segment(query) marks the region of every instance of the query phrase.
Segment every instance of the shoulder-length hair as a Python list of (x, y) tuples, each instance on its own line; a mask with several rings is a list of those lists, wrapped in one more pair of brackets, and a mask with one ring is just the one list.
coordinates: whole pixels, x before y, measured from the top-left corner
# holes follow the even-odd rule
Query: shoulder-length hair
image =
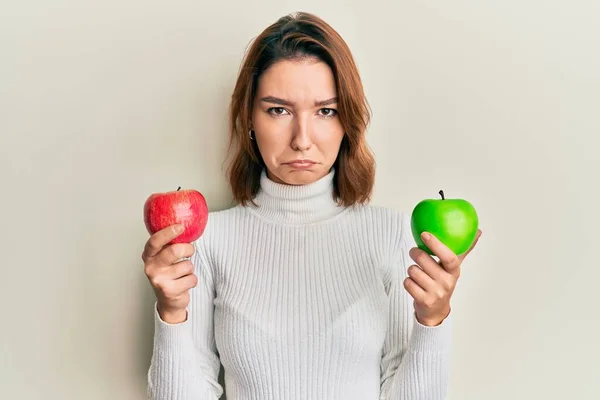
[(232, 96), (229, 111), (229, 151), (232, 161), (228, 169), (228, 177), (234, 200), (244, 205), (253, 200), (260, 188), (260, 176), (265, 165), (255, 141), (251, 140), (249, 134), (251, 115), (259, 78), (267, 69), (280, 60), (289, 60), (314, 57), (329, 65), (334, 75), (338, 100), (338, 114), (344, 131), (344, 135), (338, 155), (334, 164), (334, 197), (340, 205), (349, 206), (359, 203), (365, 203), (370, 200), (374, 184), (375, 162), (374, 157), (366, 142), (365, 135), (371, 116), (369, 105), (366, 99), (358, 70), (350, 50), (340, 35), (328, 24), (317, 16), (307, 13), (297, 13), (284, 16), (268, 27), (253, 41), (241, 65)]

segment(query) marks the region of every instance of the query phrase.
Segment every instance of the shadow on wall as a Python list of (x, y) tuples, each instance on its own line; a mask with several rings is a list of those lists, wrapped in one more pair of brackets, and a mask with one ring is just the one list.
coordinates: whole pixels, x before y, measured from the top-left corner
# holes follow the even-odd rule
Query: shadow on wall
[(226, 399), (226, 395), (224, 379), (224, 369), (222, 365), (221, 366), (221, 367), (219, 375), (219, 382), (223, 388), (223, 395), (221, 399)]
[(142, 263), (140, 278), (142, 289), (141, 291), (142, 301), (139, 302), (141, 310), (139, 312), (141, 317), (139, 319), (140, 325), (136, 336), (139, 340), (135, 341), (138, 347), (136, 350), (137, 372), (144, 389), (147, 385), (147, 376), (152, 356), (153, 349), (154, 327), (154, 322), (153, 305), (156, 300), (154, 293), (143, 271), (143, 265)]

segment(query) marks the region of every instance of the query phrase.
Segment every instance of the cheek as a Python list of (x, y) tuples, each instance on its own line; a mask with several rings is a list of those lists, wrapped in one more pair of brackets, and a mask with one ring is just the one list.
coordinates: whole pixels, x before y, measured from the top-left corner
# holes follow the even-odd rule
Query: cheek
[(263, 155), (263, 158), (277, 159), (281, 154), (285, 152), (289, 145), (288, 146), (289, 141), (286, 141), (283, 135), (269, 134), (263, 131), (260, 136), (257, 142), (259, 149)]
[(263, 112), (257, 112), (254, 118), (254, 128), (257, 133), (258, 140), (263, 146), (267, 146), (272, 144), (278, 140), (281, 135), (282, 128), (281, 124), (277, 124), (277, 121), (267, 115)]
[(288, 150), (290, 141), (288, 135), (286, 135), (285, 128), (278, 126), (275, 124), (265, 124), (257, 127), (257, 139), (257, 144), (258, 146), (264, 161), (268, 164), (275, 162), (283, 156)]
[(328, 124), (324, 124), (320, 128), (316, 130), (314, 140), (326, 155), (331, 155), (328, 153), (336, 153), (339, 148), (342, 141), (344, 135), (342, 126), (338, 119), (337, 121), (328, 121)]

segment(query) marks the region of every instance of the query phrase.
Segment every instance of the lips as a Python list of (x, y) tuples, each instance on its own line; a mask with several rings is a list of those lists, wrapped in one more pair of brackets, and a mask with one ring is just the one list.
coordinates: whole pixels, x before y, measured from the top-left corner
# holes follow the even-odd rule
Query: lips
[(295, 160), (285, 163), (287, 165), (297, 168), (306, 168), (312, 166), (316, 164), (314, 161), (305, 159), (298, 159), (300, 160)]
[(288, 164), (315, 164), (315, 162), (311, 160), (305, 159), (298, 159), (300, 160), (295, 160), (285, 163)]

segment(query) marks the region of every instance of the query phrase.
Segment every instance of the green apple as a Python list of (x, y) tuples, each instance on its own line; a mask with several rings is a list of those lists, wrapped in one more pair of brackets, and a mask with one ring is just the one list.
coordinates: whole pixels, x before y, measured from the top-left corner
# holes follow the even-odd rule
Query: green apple
[(420, 236), (422, 232), (426, 231), (432, 234), (436, 237), (456, 254), (460, 255), (467, 251), (475, 241), (478, 229), (478, 216), (475, 209), (472, 204), (463, 199), (446, 199), (443, 190), (438, 191), (442, 199), (426, 199), (419, 202), (413, 210), (411, 217), (411, 226), (412, 234), (418, 247), (422, 249), (431, 255), (435, 254), (424, 244)]

